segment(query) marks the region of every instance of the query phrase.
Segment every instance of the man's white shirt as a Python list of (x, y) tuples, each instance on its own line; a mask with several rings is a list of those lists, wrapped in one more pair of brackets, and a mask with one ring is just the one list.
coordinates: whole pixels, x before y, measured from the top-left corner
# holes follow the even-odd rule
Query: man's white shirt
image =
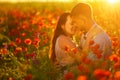
[(99, 26), (95, 23), (87, 33), (82, 35), (80, 42), (80, 45), (84, 51), (89, 51), (88, 54), (88, 56), (87, 57), (92, 60), (98, 60), (98, 59), (94, 53), (92, 52), (94, 51), (90, 51), (89, 47), (90, 47), (89, 43), (92, 39), (94, 41), (94, 45), (97, 44), (99, 45), (99, 50), (103, 51), (102, 52), (101, 56), (102, 54), (102, 58), (100, 59), (104, 59), (106, 55), (107, 56), (111, 55), (112, 51), (111, 47), (112, 49), (112, 44), (110, 38), (104, 30)]

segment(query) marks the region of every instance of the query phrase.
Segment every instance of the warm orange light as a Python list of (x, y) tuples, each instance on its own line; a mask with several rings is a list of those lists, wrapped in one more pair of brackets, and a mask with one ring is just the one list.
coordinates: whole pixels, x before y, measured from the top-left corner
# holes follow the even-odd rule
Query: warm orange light
[(73, 0), (0, 0), (0, 2), (14, 2), (12, 3), (19, 2), (69, 2)]

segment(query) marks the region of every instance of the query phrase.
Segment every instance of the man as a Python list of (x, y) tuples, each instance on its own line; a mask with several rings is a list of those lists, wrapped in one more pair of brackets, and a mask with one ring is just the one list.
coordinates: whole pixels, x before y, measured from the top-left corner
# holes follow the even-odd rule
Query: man
[(94, 21), (92, 12), (92, 8), (90, 7), (91, 6), (85, 3), (80, 3), (78, 4), (74, 7), (73, 8), (71, 12), (72, 20), (73, 18), (73, 24), (72, 22), (73, 26), (77, 27), (76, 26), (80, 29), (80, 30), (84, 32), (84, 33), (81, 38), (80, 44), (79, 45), (83, 51), (87, 53), (87, 58), (93, 61), (99, 60), (103, 60), (109, 57), (110, 54), (111, 56), (111, 47), (112, 47), (110, 38), (109, 37), (105, 31)]

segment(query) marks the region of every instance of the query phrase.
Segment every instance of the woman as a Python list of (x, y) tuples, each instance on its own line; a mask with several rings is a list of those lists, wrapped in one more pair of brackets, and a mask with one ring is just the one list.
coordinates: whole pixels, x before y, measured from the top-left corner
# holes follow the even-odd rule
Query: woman
[(68, 65), (71, 65), (75, 63), (75, 54), (73, 53), (76, 53), (77, 49), (75, 44), (72, 39), (73, 34), (75, 34), (76, 28), (71, 26), (73, 25), (71, 24), (72, 20), (70, 16), (70, 13), (63, 13), (60, 17), (58, 21), (57, 26), (54, 32), (54, 36), (53, 36), (51, 48), (50, 52), (49, 57), (53, 63), (57, 63), (61, 66), (64, 67)]

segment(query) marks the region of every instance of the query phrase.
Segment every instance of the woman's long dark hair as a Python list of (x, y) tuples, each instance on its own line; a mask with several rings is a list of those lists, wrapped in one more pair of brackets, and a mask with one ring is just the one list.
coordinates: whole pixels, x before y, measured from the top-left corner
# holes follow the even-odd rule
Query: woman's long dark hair
[(62, 28), (61, 26), (65, 24), (67, 20), (68, 15), (70, 15), (70, 13), (63, 13), (60, 17), (57, 24), (56, 28), (54, 32), (54, 35), (53, 35), (51, 47), (49, 56), (50, 60), (54, 63), (56, 61), (55, 48), (56, 40), (61, 34), (65, 35), (65, 33)]

